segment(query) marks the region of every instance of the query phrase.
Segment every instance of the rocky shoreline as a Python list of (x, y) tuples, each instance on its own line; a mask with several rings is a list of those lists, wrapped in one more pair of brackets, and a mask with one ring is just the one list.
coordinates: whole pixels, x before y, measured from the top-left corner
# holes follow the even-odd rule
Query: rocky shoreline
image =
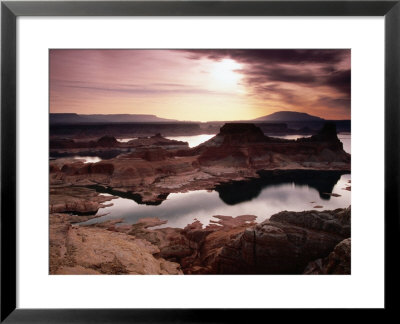
[[(110, 205), (117, 196), (134, 199), (137, 203), (159, 205), (170, 193), (209, 189), (217, 190), (224, 201), (247, 199), (257, 193), (246, 189), (246, 183), (240, 181), (252, 179), (257, 182), (253, 187), (255, 191), (274, 183), (275, 176), (286, 178), (293, 183), (306, 184), (317, 189), (322, 197), (332, 195), (332, 184), (342, 174), (350, 172), (351, 158), (337, 137), (335, 125), (326, 124), (319, 133), (308, 138), (289, 140), (267, 137), (256, 125), (238, 123), (224, 125), (216, 136), (194, 148), (188, 148), (187, 143), (165, 139), (159, 134), (122, 143), (109, 136), (90, 141), (79, 141), (64, 139), (51, 140), (49, 154), (71, 156), (90, 153), (118, 154), (108, 160), (95, 163), (85, 163), (67, 158), (50, 160), (50, 274), (309, 274), (350, 274), (350, 207), (342, 209), (298, 212), (285, 211), (275, 214), (269, 220), (256, 224), (256, 215), (244, 215), (236, 217), (216, 215), (211, 223), (205, 227), (197, 220), (183, 228), (157, 227), (167, 222), (154, 218), (141, 219), (134, 225), (123, 224), (121, 219), (86, 226), (77, 224), (99, 216), (99, 210)], [(234, 195), (223, 185), (236, 180), (238, 190), (246, 195)], [(326, 172), (324, 176), (316, 176), (315, 172)], [(345, 190), (351, 190), (350, 185)]]
[(135, 225), (123, 224), (121, 219), (83, 226), (76, 224), (97, 216), (78, 216), (65, 213), (50, 213), (50, 274), (303, 274), (350, 274), (350, 238), (351, 208), (342, 209), (317, 211), (292, 212), (286, 211), (273, 215), (270, 219), (258, 224), (255, 221), (256, 216), (246, 215), (235, 217), (216, 215), (215, 220), (205, 227), (197, 220), (182, 229), (169, 227), (153, 228), (167, 222), (154, 218), (141, 219)]
[[(337, 137), (334, 125), (328, 124), (316, 135), (296, 140), (286, 140), (265, 136), (259, 128), (252, 124), (238, 124), (225, 124), (221, 129), (220, 133), (208, 141), (194, 148), (187, 148), (187, 143), (164, 139), (160, 134), (149, 138), (134, 140), (127, 143), (120, 143), (112, 138), (102, 138), (95, 142), (77, 143), (73, 141), (59, 140), (51, 145), (51, 151), (60, 150), (76, 153), (77, 146), (101, 148), (103, 150), (128, 149), (132, 150), (109, 160), (93, 163), (85, 163), (78, 161), (50, 160), (50, 186), (86, 186), (95, 185), (125, 193), (139, 195), (142, 202), (157, 203), (161, 197), (173, 192), (182, 192), (192, 190), (211, 189), (224, 182), (236, 181), (259, 177), (259, 172), (278, 170), (325, 170), (350, 172), (351, 156), (343, 150), (343, 145)], [(178, 145), (185, 148), (175, 149)]]

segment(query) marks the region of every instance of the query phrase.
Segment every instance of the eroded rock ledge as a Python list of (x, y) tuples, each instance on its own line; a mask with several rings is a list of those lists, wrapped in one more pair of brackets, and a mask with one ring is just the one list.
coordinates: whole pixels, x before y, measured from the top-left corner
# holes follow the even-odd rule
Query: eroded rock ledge
[[(159, 135), (126, 143), (117, 143), (113, 138), (105, 137), (95, 141), (80, 143), (68, 141), (50, 144), (59, 152), (69, 154), (86, 154), (87, 150), (108, 153), (116, 149), (118, 156), (109, 160), (96, 163), (71, 162), (66, 159), (50, 161), (50, 274), (252, 274), (350, 273), (350, 241), (339, 242), (350, 238), (350, 208), (326, 211), (280, 212), (261, 224), (255, 224), (256, 215), (243, 215), (235, 218), (221, 215), (214, 216), (215, 221), (205, 227), (197, 220), (184, 228), (154, 228), (166, 222), (155, 219), (144, 219), (133, 225), (121, 224), (122, 220), (113, 221), (87, 226), (81, 226), (74, 224), (90, 219), (99, 209), (111, 203), (115, 195), (126, 195), (137, 201), (157, 205), (172, 192), (181, 192), (187, 190), (210, 189), (228, 181), (258, 178), (262, 172), (280, 170), (317, 170), (350, 171), (350, 155), (344, 151), (333, 126), (326, 125), (318, 134), (306, 139), (288, 140), (267, 137), (253, 124), (228, 124), (222, 127), (218, 135), (194, 149), (188, 149), (186, 143), (167, 140)], [(95, 186), (110, 191), (111, 196), (101, 196), (89, 186)], [(85, 216), (69, 215), (73, 213)]]
[(276, 274), (297, 274), (302, 273), (310, 261), (328, 256), (339, 242), (350, 236), (350, 212), (350, 208), (318, 212), (314, 211), (296, 212), (282, 212), (274, 215), (268, 220), (258, 225), (247, 229), (238, 237), (222, 248), (217, 257), (213, 267), (217, 273), (253, 273)]
[(138, 195), (143, 202), (158, 202), (161, 197), (173, 192), (181, 192), (187, 190), (198, 190), (214, 188), (218, 184), (234, 180), (240, 180), (259, 177), (259, 172), (267, 170), (316, 170), (349, 171), (351, 158), (343, 149), (342, 144), (337, 137), (335, 126), (328, 123), (317, 135), (297, 140), (287, 140), (265, 136), (260, 129), (253, 124), (225, 124), (216, 136), (195, 148), (184, 148), (186, 143), (168, 140), (159, 135), (126, 143), (115, 144), (115, 138), (101, 138), (97, 142), (79, 143), (61, 142), (53, 143), (55, 151), (61, 148), (69, 153), (84, 149), (106, 149), (108, 144), (110, 150), (117, 148), (131, 150), (111, 159), (95, 163), (72, 162), (64, 159), (50, 161), (50, 186), (64, 185), (85, 186), (96, 185)]
[(87, 226), (73, 225), (77, 217), (64, 214), (50, 214), (50, 273), (57, 274), (77, 273), (116, 274), (293, 274), (350, 274), (350, 233), (351, 207), (343, 209), (316, 211), (292, 212), (285, 211), (274, 215), (270, 219), (259, 224), (254, 223), (256, 216), (246, 215), (235, 217), (218, 215), (213, 217), (217, 219), (204, 228), (198, 220), (182, 229), (176, 228), (153, 228), (166, 222), (158, 219), (143, 219), (134, 225), (122, 224), (120, 219)]
[(70, 222), (76, 220), (65, 214), (50, 214), (50, 274), (182, 274), (179, 264), (160, 258), (153, 257), (159, 251), (158, 247), (145, 240), (139, 239), (127, 234), (91, 226), (86, 227), (74, 225)]
[(100, 195), (93, 190), (84, 187), (64, 186), (50, 187), (50, 202), (49, 209), (50, 213), (73, 213), (79, 215), (93, 215), (97, 213), (100, 208), (107, 207), (113, 204), (111, 203), (106, 203), (117, 197)]

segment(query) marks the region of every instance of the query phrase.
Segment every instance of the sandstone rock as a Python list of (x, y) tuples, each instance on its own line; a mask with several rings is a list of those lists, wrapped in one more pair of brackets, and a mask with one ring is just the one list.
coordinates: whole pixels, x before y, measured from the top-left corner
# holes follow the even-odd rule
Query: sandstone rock
[(98, 139), (95, 145), (95, 146), (106, 147), (114, 147), (119, 145), (119, 143), (116, 139), (115, 137), (106, 135)]
[(86, 141), (81, 141), (69, 139), (50, 139), (50, 156), (57, 157), (91, 156), (98, 156), (104, 159), (111, 159), (123, 154), (125, 154), (133, 151), (132, 155), (135, 155), (135, 150), (139, 150), (156, 149), (161, 148), (168, 151), (183, 150), (188, 149), (188, 143), (184, 142), (167, 139), (158, 134), (159, 136), (140, 138), (126, 142), (118, 142), (115, 137), (107, 135), (96, 140)]
[(79, 266), (72, 266), (74, 267), (66, 266), (62, 266), (52, 273), (50, 274), (65, 275), (101, 275), (102, 273), (93, 269), (89, 268), (87, 268), (77, 265)]
[(228, 167), (235, 167), (259, 169), (285, 169), (287, 165), (297, 163), (291, 168), (321, 168), (321, 162), (329, 163), (329, 168), (345, 169), (349, 167), (350, 159), (350, 155), (343, 151), (342, 144), (336, 134), (336, 125), (327, 123), (318, 134), (308, 138), (303, 138), (296, 140), (286, 140), (265, 136), (259, 128), (253, 124), (235, 123), (230, 124), (225, 124), (217, 135), (213, 138), (194, 149), (199, 156), (198, 160), (200, 164), (207, 166), (217, 164)]
[(153, 149), (151, 150), (146, 150), (143, 156), (143, 159), (147, 161), (162, 161), (166, 159), (168, 155), (167, 154), (166, 150), (160, 149)]
[(113, 231), (94, 226), (70, 226), (65, 215), (50, 215), (50, 274), (182, 274), (179, 264), (168, 261), (162, 258), (155, 258), (154, 255), (160, 251), (157, 247), (146, 240), (136, 238), (125, 233)]
[(328, 257), (322, 259), (318, 259), (309, 263), (304, 271), (304, 274), (351, 274), (351, 237), (342, 241), (335, 246), (334, 250), (330, 253)]
[(156, 218), (147, 218), (145, 219), (141, 219), (135, 224), (131, 225), (131, 229), (127, 231), (127, 233), (137, 238), (144, 239), (158, 247), (159, 250), (156, 256), (170, 260), (179, 261), (183, 258), (193, 254), (193, 249), (190, 245), (188, 238), (183, 234), (184, 230), (176, 228), (161, 228), (154, 231), (150, 228), (167, 223), (166, 221), (162, 221)]
[[(193, 149), (185, 149), (187, 143), (168, 140), (157, 134), (151, 137), (133, 140), (128, 143), (119, 143), (115, 138), (108, 136), (88, 142), (67, 140), (60, 140), (50, 143), (52, 149), (70, 154), (82, 153), (88, 151), (125, 153), (109, 160), (96, 163), (77, 162), (65, 159), (50, 161), (50, 210), (52, 214), (51, 237), (51, 273), (180, 273), (177, 261), (186, 273), (301, 273), (310, 261), (325, 258), (339, 242), (350, 236), (350, 209), (317, 212), (313, 211), (298, 213), (286, 212), (278, 213), (262, 224), (255, 225), (253, 215), (244, 215), (236, 218), (218, 215), (205, 229), (198, 220), (183, 229), (154, 227), (163, 223), (159, 220), (142, 220), (131, 226), (120, 224), (116, 221), (85, 227), (70, 226), (78, 218), (57, 213), (95, 214), (110, 197), (101, 196), (93, 189), (78, 187), (91, 185), (107, 189), (141, 203), (159, 204), (172, 192), (215, 188), (216, 184), (259, 176), (261, 171), (286, 170), (350, 170), (350, 155), (343, 151), (341, 144), (336, 135), (336, 129), (327, 124), (318, 134), (306, 139), (286, 140), (267, 137), (255, 124), (225, 124), (217, 136)], [(100, 242), (101, 252), (95, 247), (95, 239)], [(330, 187), (322, 191), (329, 195)], [(84, 253), (88, 254), (88, 260), (84, 260)]]
[(242, 145), (245, 143), (249, 143), (264, 142), (269, 139), (263, 133), (259, 127), (254, 124), (248, 123), (228, 123), (221, 127), (219, 134), (217, 136), (223, 137), (222, 145), (233, 145), (238, 144)]
[(184, 272), (188, 274), (202, 274), (215, 273), (215, 272), (211, 265), (214, 263), (214, 259), (222, 248), (224, 246), (233, 240), (248, 227), (254, 225), (255, 223), (256, 216), (250, 215), (244, 215), (235, 217), (227, 216), (218, 215), (214, 216), (217, 220), (203, 228), (201, 223), (197, 221), (185, 227), (182, 234), (189, 240), (190, 247), (192, 248), (192, 254), (180, 259), (180, 263)]
[(49, 144), (50, 146), (50, 148), (72, 148), (76, 147), (76, 144), (74, 140), (70, 139), (51, 139)]
[[(145, 240), (135, 239), (128, 235), (95, 228), (86, 227), (84, 228), (80, 227), (69, 232), (68, 240), (73, 250), (72, 256), (77, 264), (87, 268), (93, 269), (102, 273), (111, 274), (180, 274), (179, 265), (162, 259), (157, 259), (152, 255), (158, 252), (158, 248)], [(85, 240), (81, 240), (84, 236)]]
[(197, 220), (183, 228), (156, 228), (167, 222), (156, 218), (145, 218), (132, 225), (120, 224), (121, 220), (113, 220), (83, 227), (69, 225), (78, 217), (65, 214), (50, 214), (50, 272), (56, 274), (112, 274), (179, 273), (194, 274), (291, 274), (310, 273), (350, 273), (350, 239), (346, 240), (350, 235), (351, 207), (344, 209), (297, 212), (280, 212), (261, 224), (255, 225), (255, 216), (245, 215), (234, 217), (218, 215), (214, 216), (215, 220), (205, 227)]
[(349, 236), (350, 232), (350, 209), (338, 209), (333, 211), (313, 212), (284, 212), (276, 214), (266, 221), (253, 227), (249, 227), (235, 239), (224, 245), (214, 258), (210, 265), (215, 273), (253, 273), (276, 274), (291, 274), (302, 273), (307, 264), (313, 260), (327, 256), (340, 241)]
[(54, 173), (59, 172), (61, 171), (59, 167), (57, 165), (51, 164), (50, 163), (49, 171), (50, 173)]
[(74, 213), (83, 215), (88, 214), (95, 214), (100, 208), (105, 207), (104, 203), (113, 199), (117, 197), (113, 196), (104, 196), (100, 195), (94, 190), (88, 188), (82, 187), (50, 187), (50, 204), (49, 209), (50, 213)]
[[(116, 143), (118, 149), (132, 150), (114, 158), (96, 163), (66, 162), (61, 166), (59, 161), (50, 161), (50, 185), (57, 185), (61, 184), (84, 185), (95, 184), (140, 195), (143, 202), (148, 202), (160, 195), (187, 190), (195, 190), (212, 188), (223, 182), (243, 179), (247, 177), (258, 177), (259, 172), (269, 170), (336, 170), (345, 171), (350, 169), (350, 155), (343, 151), (339, 146), (335, 130), (328, 126), (314, 137), (298, 141), (266, 137), (259, 128), (253, 124), (234, 123), (224, 125), (215, 137), (193, 149), (181, 150), (170, 148), (187, 144), (182, 142), (177, 143), (159, 136), (134, 140), (127, 143)], [(112, 144), (115, 139), (105, 137), (96, 142)], [(143, 197), (145, 192), (152, 193), (151, 197)], [(62, 145), (67, 146), (72, 145), (69, 140)], [(79, 142), (80, 146), (89, 145)]]
[(269, 222), (277, 222), (283, 224), (291, 224), (303, 228), (331, 233), (340, 235), (344, 237), (350, 237), (351, 207), (347, 208), (343, 208), (318, 212), (315, 211), (293, 212), (284, 211), (276, 214), (270, 217)]
[(112, 175), (114, 171), (114, 165), (110, 163), (102, 162), (98, 162), (100, 163), (92, 163), (88, 164), (88, 173), (91, 174), (99, 173), (100, 174)]
[(65, 256), (67, 252), (66, 241), (67, 234), (71, 224), (67, 220), (67, 216), (62, 214), (50, 214), (49, 219), (50, 226), (49, 231), (50, 231), (49, 240), (49, 270), (51, 274), (56, 272), (61, 266), (68, 264), (68, 260)]
[(311, 140), (309, 141), (322, 142), (336, 142), (336, 143), (340, 142), (340, 141), (337, 136), (337, 132), (335, 123), (330, 122), (326, 122), (323, 126), (321, 130), (315, 135), (314, 135), (307, 139)]

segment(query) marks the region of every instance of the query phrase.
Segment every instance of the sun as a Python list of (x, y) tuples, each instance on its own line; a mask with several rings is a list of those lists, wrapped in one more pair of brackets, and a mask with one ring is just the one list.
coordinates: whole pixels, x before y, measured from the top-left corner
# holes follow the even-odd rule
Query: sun
[(227, 89), (231, 89), (237, 86), (241, 78), (241, 73), (237, 71), (241, 69), (241, 66), (242, 65), (231, 59), (224, 59), (215, 63), (212, 67), (211, 74), (215, 85), (219, 88)]

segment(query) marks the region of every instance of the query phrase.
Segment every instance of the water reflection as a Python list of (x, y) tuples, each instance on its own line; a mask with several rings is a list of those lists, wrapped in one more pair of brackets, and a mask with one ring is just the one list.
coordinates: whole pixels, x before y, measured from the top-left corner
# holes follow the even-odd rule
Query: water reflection
[[(220, 186), (214, 191), (202, 190), (184, 193), (172, 193), (159, 205), (146, 205), (138, 203), (132, 199), (120, 198), (112, 200), (113, 206), (100, 209), (97, 215), (105, 215), (85, 223), (101, 222), (106, 220), (122, 218), (125, 223), (135, 223), (141, 218), (156, 217), (169, 222), (162, 227), (183, 227), (193, 222), (195, 218), (207, 225), (214, 215), (223, 215), (236, 216), (248, 214), (257, 216), (257, 221), (261, 222), (277, 212), (284, 210), (300, 211), (312, 209), (319, 204), (325, 209), (349, 207), (351, 193), (344, 189), (351, 177), (349, 174), (331, 176), (323, 177), (330, 185), (322, 186), (314, 177), (307, 180), (297, 178), (290, 182), (290, 177), (284, 178), (280, 183), (276, 177), (273, 183), (267, 183), (265, 178), (258, 181), (251, 181), (247, 183), (236, 183), (229, 186)], [(339, 197), (324, 196), (325, 189), (329, 193), (335, 193)]]
[(137, 137), (132, 137), (128, 138), (120, 138), (116, 139), (118, 140), (118, 142), (122, 143), (126, 143), (132, 140), (137, 139)]
[(236, 181), (219, 185), (214, 189), (219, 193), (219, 197), (227, 204), (232, 205), (253, 199), (259, 196), (263, 189), (283, 184), (291, 184), (294, 186), (306, 186), (317, 190), (321, 199), (324, 200), (329, 200), (334, 187), (337, 183), (343, 174), (350, 173), (346, 171), (337, 171), (291, 170), (275, 170), (273, 171), (259, 171), (260, 178), (243, 181)]
[(114, 158), (123, 153), (129, 152), (130, 150), (128, 149), (124, 150), (116, 149), (113, 149), (109, 150), (101, 150), (91, 151), (91, 150), (76, 152), (63, 152), (53, 151), (50, 153), (52, 158), (59, 158), (72, 157), (77, 159), (84, 158), (94, 158), (99, 159), (95, 162), (98, 162), (102, 160), (105, 160)]
[[(203, 135), (183, 136), (169, 136), (166, 138), (173, 140), (177, 140), (187, 142), (190, 148), (197, 146), (205, 142), (217, 134), (201, 134)], [(339, 140), (343, 143), (343, 148), (346, 152), (351, 154), (351, 134), (343, 134), (339, 133), (338, 136)], [(312, 136), (298, 135), (293, 134), (280, 136), (278, 135), (268, 135), (268, 136), (286, 139), (290, 140), (294, 140), (303, 137), (307, 137)]]
[(85, 164), (88, 163), (94, 163), (102, 161), (102, 159), (100, 157), (96, 156), (73, 156), (74, 159), (83, 161)]
[(98, 185), (88, 185), (87, 187), (91, 189), (93, 189), (100, 193), (104, 193), (122, 198), (129, 199), (134, 201), (138, 204), (150, 205), (157, 206), (159, 205), (167, 198), (169, 194), (167, 193), (158, 195), (157, 197), (157, 201), (149, 201), (151, 202), (145, 201), (144, 203), (142, 196), (138, 194), (130, 192), (126, 192), (117, 190), (111, 188)]
[(187, 142), (190, 148), (195, 147), (205, 142), (215, 136), (217, 134), (200, 134), (202, 135), (182, 136), (167, 136), (166, 138), (168, 139), (180, 141), (185, 142)]
[(340, 140), (343, 144), (343, 150), (348, 153), (351, 154), (351, 135), (349, 134), (338, 134), (339, 141)]

